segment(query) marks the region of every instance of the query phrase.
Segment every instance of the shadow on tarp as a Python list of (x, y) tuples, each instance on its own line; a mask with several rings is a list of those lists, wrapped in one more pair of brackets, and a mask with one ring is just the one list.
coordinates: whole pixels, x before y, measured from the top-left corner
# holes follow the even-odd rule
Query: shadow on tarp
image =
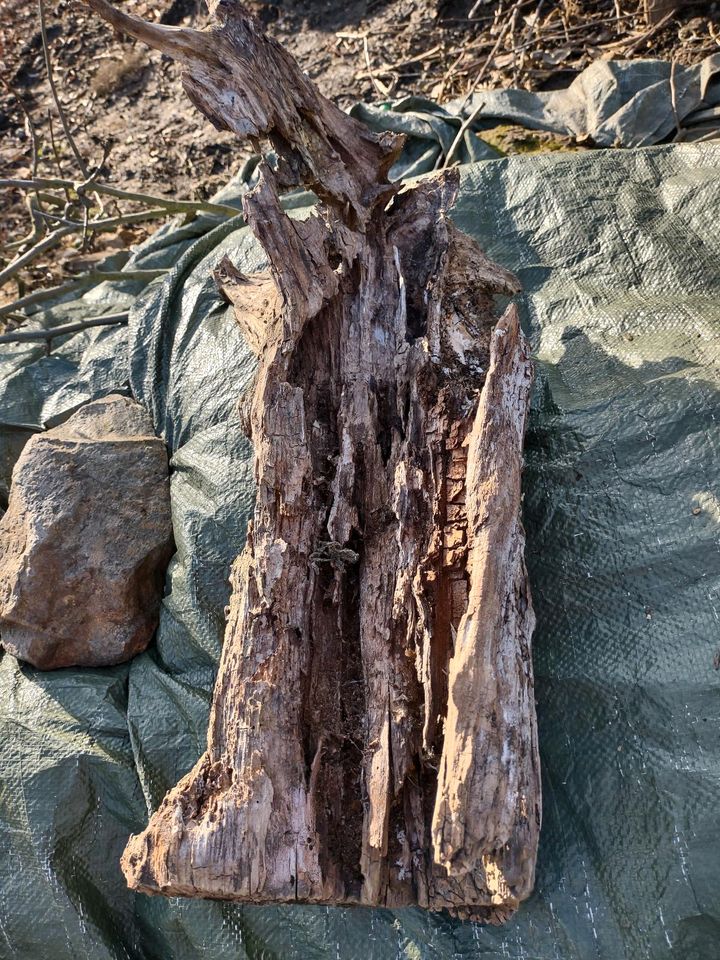
[[(684, 956), (710, 960), (716, 950), (718, 874), (712, 863), (718, 853), (712, 785), (720, 769), (716, 731), (720, 704), (713, 660), (716, 636), (714, 596), (707, 595), (718, 575), (718, 515), (698, 508), (703, 493), (716, 486), (717, 444), (708, 441), (720, 415), (720, 392), (682, 357), (628, 367), (595, 345), (577, 328), (566, 329), (563, 355), (555, 365), (541, 364), (526, 444), (525, 517), (528, 540), (527, 558), (538, 622), (533, 646), (545, 804), (536, 891), (544, 901), (554, 901), (560, 923), (573, 931), (571, 956), (661, 957), (671, 945)], [(678, 912), (682, 917), (681, 938), (675, 928)]]

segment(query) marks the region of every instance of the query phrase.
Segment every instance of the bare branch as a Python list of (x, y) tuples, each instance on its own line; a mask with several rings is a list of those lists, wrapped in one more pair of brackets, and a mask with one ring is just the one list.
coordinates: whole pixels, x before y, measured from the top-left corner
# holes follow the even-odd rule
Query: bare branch
[(76, 231), (76, 226), (63, 226), (36, 243), (28, 250), (13, 261), (0, 271), (0, 286), (43, 253), (58, 246), (66, 236), (70, 235)]
[(12, 315), (17, 311), (25, 309), (31, 306), (58, 298), (68, 293), (80, 292), (106, 281), (143, 281), (147, 282), (169, 273), (165, 268), (155, 270), (97, 271), (92, 271), (74, 278), (63, 284), (49, 288), (40, 289), (13, 302), (0, 307), (0, 318)]
[(128, 312), (124, 312), (95, 317), (45, 330), (21, 330), (6, 334), (0, 335), (0, 344), (43, 341), (48, 342), (65, 335), (82, 331), (94, 327), (125, 324), (128, 319)]
[(214, 38), (192, 29), (149, 23), (133, 15), (122, 12), (104, 0), (85, 0), (86, 3), (117, 30), (145, 43), (149, 46), (184, 62), (197, 56), (198, 50), (202, 50), (217, 59), (217, 50)]
[(38, 0), (41, 34), (45, 61), (50, 89), (68, 142), (84, 177), (88, 178), (88, 169), (83, 157), (80, 153), (72, 134), (62, 105), (59, 98), (55, 84), (46, 27), (44, 0)]
[[(80, 221), (71, 221), (61, 218), (62, 226), (37, 243), (24, 253), (18, 257), (0, 271), (0, 286), (43, 253), (59, 245), (64, 238), (74, 233), (87, 231), (98, 232), (112, 231), (120, 225), (138, 223), (167, 216), (168, 212), (165, 207), (155, 209), (145, 210), (102, 220), (90, 221), (86, 224)], [(55, 216), (46, 212), (42, 216), (55, 218)]]
[(169, 213), (190, 213), (205, 212), (233, 218), (241, 214), (239, 209), (228, 204), (214, 203), (209, 201), (168, 199), (143, 193), (128, 191), (121, 188), (94, 181), (90, 184), (81, 184), (65, 178), (41, 178), (23, 179), (5, 178), (0, 180), (0, 187), (12, 187), (27, 190), (33, 190), (37, 187), (46, 188), (72, 189), (79, 193), (91, 188), (95, 192), (124, 200), (161, 206)]
[(444, 169), (450, 166), (456, 151), (462, 140), (465, 133), (470, 127), (482, 110), (485, 104), (482, 100), (477, 107), (472, 112), (466, 120), (462, 123), (454, 140), (447, 154), (441, 169)]

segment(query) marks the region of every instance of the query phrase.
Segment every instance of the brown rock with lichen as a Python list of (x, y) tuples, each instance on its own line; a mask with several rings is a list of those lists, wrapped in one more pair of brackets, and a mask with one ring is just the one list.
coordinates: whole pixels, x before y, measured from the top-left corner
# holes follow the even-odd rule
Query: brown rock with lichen
[(147, 647), (157, 624), (165, 569), (172, 551), (167, 450), (154, 434), (148, 414), (139, 404), (125, 397), (112, 396), (86, 405), (62, 425), (30, 439), (15, 466), (8, 510), (0, 522), (0, 640), (7, 651), (41, 669), (75, 666), (106, 666), (126, 661)]

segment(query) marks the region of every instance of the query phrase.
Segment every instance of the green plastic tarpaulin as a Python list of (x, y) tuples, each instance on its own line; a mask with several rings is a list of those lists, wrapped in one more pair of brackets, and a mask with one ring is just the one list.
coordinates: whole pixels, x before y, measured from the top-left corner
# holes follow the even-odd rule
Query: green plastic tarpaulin
[[(130, 307), (129, 326), (96, 328), (43, 345), (4, 346), (0, 361), (0, 470), (6, 491), (12, 464), (30, 431), (59, 422), (82, 403), (111, 391), (128, 390), (146, 405), (171, 451), (171, 489), (177, 553), (171, 563), (156, 643), (127, 666), (41, 673), (3, 654), (0, 663), (0, 957), (27, 960), (218, 958), (412, 960), (498, 957), (528, 960), (710, 960), (720, 957), (720, 844), (717, 815), (720, 780), (720, 676), (712, 665), (718, 648), (720, 495), (718, 332), (720, 321), (720, 144), (705, 144), (511, 158), (465, 165), (454, 218), (495, 260), (518, 273), (524, 288), (519, 301), (538, 367), (526, 452), (525, 501), (529, 569), (538, 619), (534, 648), (545, 812), (535, 893), (504, 928), (489, 928), (423, 912), (288, 906), (276, 908), (146, 897), (127, 891), (118, 863), (125, 842), (202, 752), (223, 631), (230, 563), (242, 549), (253, 498), (251, 450), (240, 428), (235, 404), (253, 376), (254, 362), (210, 273), (225, 254), (245, 273), (263, 264), (262, 253), (239, 218), (220, 223), (208, 217), (164, 227), (134, 254), (130, 267), (171, 269), (141, 292), (133, 282), (106, 284), (37, 316), (45, 326)], [(221, 198), (239, 196), (236, 183)]]

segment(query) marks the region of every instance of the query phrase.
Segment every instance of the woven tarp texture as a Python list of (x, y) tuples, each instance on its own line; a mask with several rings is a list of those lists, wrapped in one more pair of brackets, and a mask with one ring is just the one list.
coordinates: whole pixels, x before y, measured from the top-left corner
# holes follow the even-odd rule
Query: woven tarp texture
[(461, 960), (484, 957), (523, 960), (702, 960), (720, 959), (720, 676), (713, 665), (719, 647), (720, 413), (719, 341), (720, 307), (720, 144), (704, 143), (615, 151), (510, 158), (465, 165), (454, 218), (494, 259), (518, 273), (525, 289), (518, 299), (537, 363), (524, 478), (529, 570), (538, 620), (534, 649), (545, 813), (535, 892), (506, 926), (494, 929), (423, 912), (290, 906), (278, 908), (148, 897), (127, 891), (118, 864), (125, 842), (202, 752), (224, 625), (230, 563), (242, 549), (253, 498), (251, 448), (240, 427), (237, 402), (252, 380), (254, 363), (210, 274), (224, 254), (246, 273), (264, 261), (242, 221), (204, 218), (163, 228), (134, 254), (129, 266), (171, 270), (141, 292), (132, 284), (107, 284), (41, 314), (43, 325), (131, 307), (128, 327), (96, 328), (54, 342), (51, 354), (32, 344), (5, 346), (0, 357), (0, 494), (7, 492), (12, 464), (30, 432), (60, 421), (85, 401), (112, 391), (131, 391), (150, 411), (171, 452), (171, 494), (177, 551), (169, 567), (159, 630), (149, 650), (120, 668), (42, 673), (3, 654), (0, 664), (0, 957), (16, 960), (192, 960), (355, 960)]
[(412, 96), (381, 104), (356, 104), (350, 112), (372, 128), (402, 133), (408, 138), (405, 149), (391, 172), (396, 176), (411, 177), (437, 168), (447, 161), (466, 163), (498, 157), (498, 150), (484, 139), (485, 131), (507, 124), (569, 138), (571, 143), (584, 143), (602, 147), (640, 147), (662, 143), (669, 139), (688, 141), (717, 137), (720, 130), (720, 52), (692, 66), (682, 66), (658, 59), (618, 60), (597, 60), (584, 69), (567, 88), (540, 92), (517, 89), (482, 90), (460, 100), (441, 105), (422, 97)]

